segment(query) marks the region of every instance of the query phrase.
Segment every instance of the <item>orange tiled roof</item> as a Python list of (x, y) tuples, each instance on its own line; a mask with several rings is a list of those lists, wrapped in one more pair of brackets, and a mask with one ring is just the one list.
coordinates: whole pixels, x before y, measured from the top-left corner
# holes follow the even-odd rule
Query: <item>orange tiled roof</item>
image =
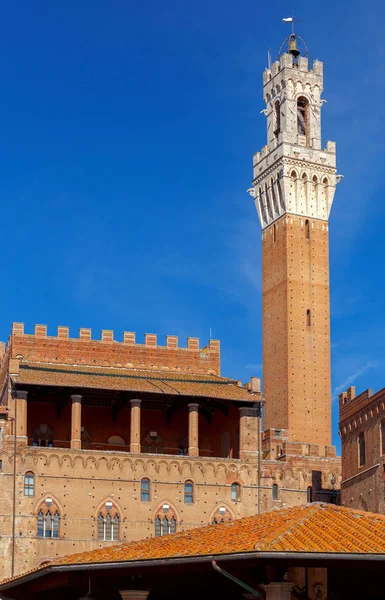
[[(316, 553), (385, 554), (385, 516), (346, 508), (328, 504), (314, 503), (309, 505), (295, 507), (243, 518), (228, 523), (193, 529), (171, 535), (116, 545), (105, 548), (60, 557), (32, 571), (42, 571), (49, 566), (100, 564), (104, 563), (164, 559), (257, 552), (262, 554), (266, 552)], [(26, 574), (13, 578), (18, 580)], [(7, 580), (2, 582), (1, 586), (6, 585)]]
[(36, 363), (21, 364), (17, 383), (85, 388), (142, 392), (161, 394), (205, 397), (229, 400), (247, 401), (254, 402), (261, 398), (240, 387), (232, 380), (214, 375), (196, 374), (181, 374), (162, 371), (119, 368), (55, 365)]
[(327, 504), (314, 503), (310, 505), (290, 508), (239, 519), (232, 522), (190, 530), (173, 535), (133, 542), (59, 558), (53, 564), (73, 564), (94, 562), (123, 561), (203, 555), (237, 553), (255, 551), (316, 552), (385, 553), (385, 516), (363, 512)]

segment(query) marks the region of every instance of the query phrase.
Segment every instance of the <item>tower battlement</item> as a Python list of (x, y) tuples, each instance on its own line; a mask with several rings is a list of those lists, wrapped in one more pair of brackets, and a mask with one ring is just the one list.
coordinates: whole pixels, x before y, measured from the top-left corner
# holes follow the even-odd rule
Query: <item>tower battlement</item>
[(272, 63), (270, 68), (266, 68), (263, 74), (264, 93), (269, 92), (266, 88), (269, 84), (277, 75), (282, 74), (283, 69), (293, 69), (292, 76), (295, 77), (297, 73), (300, 77), (300, 74), (306, 72), (322, 78), (323, 74), (323, 63), (318, 60), (314, 60), (312, 64), (312, 68), (309, 68), (309, 62), (307, 57), (299, 56), (296, 62), (294, 60), (292, 55), (288, 53), (283, 53), (280, 58)]
[(47, 335), (47, 325), (35, 325), (33, 334), (24, 333), (24, 323), (13, 323), (10, 337), (8, 343), (8, 353), (3, 352), (3, 359), (21, 357), (25, 361), (31, 361), (61, 364), (75, 364), (152, 369), (164, 369), (183, 372), (206, 373), (220, 374), (220, 340), (209, 340), (208, 345), (201, 348), (199, 338), (187, 338), (187, 347), (179, 347), (178, 336), (166, 335), (166, 346), (158, 345), (156, 334), (145, 334), (143, 344), (136, 342), (136, 336), (134, 332), (124, 332), (122, 341), (114, 340), (114, 330), (102, 330), (100, 340), (92, 339), (92, 330), (88, 328), (80, 328), (78, 337), (74, 338), (70, 337), (69, 327), (59, 326), (55, 336)]
[(328, 220), (338, 179), (336, 172), (336, 143), (329, 141), (322, 148), (321, 133), (321, 109), (325, 101), (321, 97), (323, 86), (323, 63), (315, 59), (310, 69), (308, 58), (299, 55), (296, 60), (290, 52), (285, 52), (263, 74), (263, 91), (266, 108), (261, 112), (266, 116), (267, 130), (267, 143), (253, 156), (253, 194), (257, 210), (263, 230), (286, 213), (317, 219)]

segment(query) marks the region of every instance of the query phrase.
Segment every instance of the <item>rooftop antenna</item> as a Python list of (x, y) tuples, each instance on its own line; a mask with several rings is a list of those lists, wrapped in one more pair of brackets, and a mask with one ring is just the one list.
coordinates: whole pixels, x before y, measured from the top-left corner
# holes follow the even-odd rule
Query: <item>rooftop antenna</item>
[(268, 69), (271, 70), (271, 57), (270, 48), (268, 48)]
[(212, 329), (210, 326), (209, 331), (209, 339), (212, 339)]

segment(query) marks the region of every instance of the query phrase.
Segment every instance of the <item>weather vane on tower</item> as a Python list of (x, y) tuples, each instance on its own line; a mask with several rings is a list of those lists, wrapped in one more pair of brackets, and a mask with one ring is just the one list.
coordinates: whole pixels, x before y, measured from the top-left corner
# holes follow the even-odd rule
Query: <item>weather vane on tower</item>
[(285, 39), (280, 48), (278, 55), (278, 58), (284, 52), (288, 53), (292, 55), (296, 61), (297, 57), (301, 54), (301, 50), (298, 47), (297, 41), (300, 41), (304, 48), (304, 52), (303, 53), (305, 57), (309, 57), (308, 49), (306, 44), (302, 37), (297, 35), (295, 32), (295, 23), (299, 22), (299, 19), (295, 19), (293, 10), (291, 17), (284, 18), (281, 20), (285, 23), (291, 23), (292, 27), (292, 31), (290, 35)]

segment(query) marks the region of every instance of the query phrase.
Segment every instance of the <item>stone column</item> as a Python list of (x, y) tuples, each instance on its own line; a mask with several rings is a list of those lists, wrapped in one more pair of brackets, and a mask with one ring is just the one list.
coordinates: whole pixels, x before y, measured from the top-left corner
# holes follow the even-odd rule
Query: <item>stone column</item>
[(71, 449), (81, 449), (81, 407), (82, 395), (71, 395), (72, 406), (71, 415)]
[(188, 445), (189, 443), (188, 454), (190, 456), (199, 456), (198, 434), (199, 434), (198, 426), (199, 410), (199, 403), (188, 403), (189, 415), (189, 434)]
[(259, 416), (260, 412), (258, 408), (248, 407), (243, 407), (239, 409), (240, 411), (240, 425), (239, 448), (239, 459), (244, 460), (250, 458), (255, 459), (258, 454), (258, 437), (260, 434), (260, 418)]
[(140, 405), (142, 400), (136, 399), (131, 399), (131, 418), (130, 441), (130, 452), (135, 453), (141, 453), (141, 409)]
[(123, 600), (146, 600), (150, 592), (149, 591), (141, 590), (124, 590), (119, 592), (122, 599)]
[(15, 431), (18, 443), (20, 444), (27, 445), (28, 441), (27, 432), (27, 391), (16, 391), (15, 404)]
[(263, 586), (266, 593), (266, 600), (291, 600), (291, 594), (293, 586), (293, 583), (289, 582), (274, 582)]

